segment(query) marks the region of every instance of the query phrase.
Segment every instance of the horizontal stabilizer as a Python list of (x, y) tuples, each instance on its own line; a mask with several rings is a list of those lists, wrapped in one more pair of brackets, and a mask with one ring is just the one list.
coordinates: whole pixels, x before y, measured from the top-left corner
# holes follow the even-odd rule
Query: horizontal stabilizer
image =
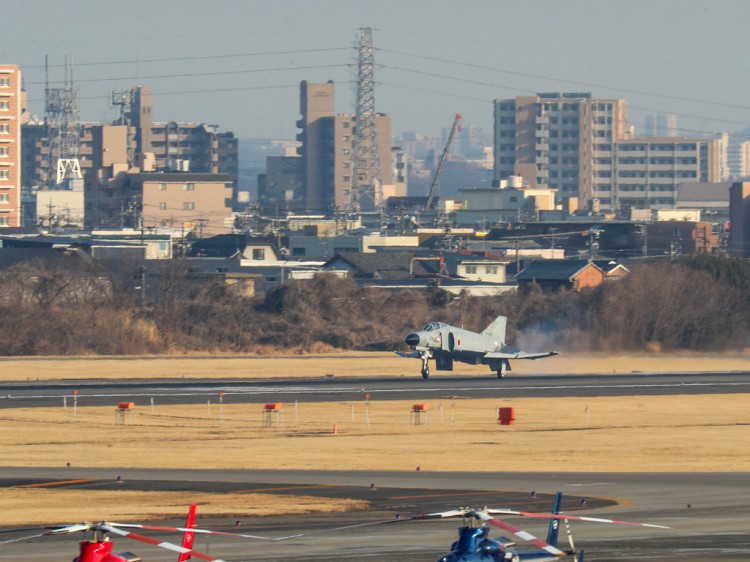
[(554, 351), (539, 353), (529, 353), (518, 350), (513, 351), (507, 350), (509, 351), (489, 352), (483, 357), (486, 359), (538, 359), (558, 355), (558, 352)]

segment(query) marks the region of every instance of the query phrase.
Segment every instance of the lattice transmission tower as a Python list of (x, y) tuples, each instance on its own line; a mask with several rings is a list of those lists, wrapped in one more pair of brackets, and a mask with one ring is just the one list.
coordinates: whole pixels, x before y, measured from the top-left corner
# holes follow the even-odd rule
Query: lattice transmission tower
[(363, 27), (359, 30), (358, 53), (358, 67), (354, 139), (353, 140), (352, 182), (347, 210), (351, 213), (378, 209), (382, 203), (381, 171), (377, 137), (377, 115), (375, 109), (374, 51), (373, 47), (372, 28)]
[(67, 179), (82, 179), (79, 157), (80, 137), (79, 127), (80, 123), (78, 92), (73, 85), (72, 58), (66, 55), (65, 60), (65, 76), (62, 88), (50, 88), (47, 60), (45, 56), (45, 121), (49, 142), (49, 150), (47, 182), (49, 188), (58, 188)]

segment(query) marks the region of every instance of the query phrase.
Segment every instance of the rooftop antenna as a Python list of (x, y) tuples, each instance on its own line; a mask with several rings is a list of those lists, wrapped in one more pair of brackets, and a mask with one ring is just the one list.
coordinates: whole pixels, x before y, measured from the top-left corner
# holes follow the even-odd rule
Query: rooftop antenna
[(82, 179), (79, 158), (79, 149), (80, 148), (78, 90), (73, 87), (73, 76), (72, 57), (66, 54), (65, 61), (64, 80), (62, 88), (49, 88), (49, 76), (48, 57), (45, 55), (45, 120), (49, 141), (48, 172), (47, 177), (48, 187), (52, 189), (59, 188), (66, 179)]
[(111, 108), (117, 106), (119, 107), (119, 115), (118, 125), (127, 125), (126, 114), (131, 111), (131, 107), (134, 100), (134, 93), (132, 89), (126, 89), (128, 90), (116, 91), (109, 91), (109, 104)]

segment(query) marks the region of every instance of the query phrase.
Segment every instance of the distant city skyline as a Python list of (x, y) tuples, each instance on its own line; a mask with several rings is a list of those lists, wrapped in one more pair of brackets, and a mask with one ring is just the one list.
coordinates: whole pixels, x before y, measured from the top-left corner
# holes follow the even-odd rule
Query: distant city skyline
[(354, 113), (357, 28), (372, 27), (375, 49), (376, 109), (393, 117), (394, 136), (413, 131), (436, 137), (450, 125), (455, 113), (463, 113), (465, 124), (492, 131), (493, 100), (543, 92), (591, 92), (594, 97), (626, 99), (628, 122), (643, 133), (647, 115), (675, 115), (678, 135), (699, 136), (738, 131), (750, 125), (750, 103), (746, 99), (750, 78), (745, 71), (745, 23), (750, 15), (750, 4), (742, 0), (673, 0), (616, 2), (612, 0), (526, 1), (479, 0), (469, 3), (428, 0), (366, 2), (359, 0), (218, 0), (210, 4), (193, 0), (131, 1), (127, 3), (82, 0), (3, 3), (6, 26), (1, 41), (3, 63), (20, 65), (32, 115), (44, 117), (45, 58), (48, 54), (50, 87), (59, 87), (64, 77), (65, 55), (71, 55), (83, 121), (109, 122), (117, 117), (117, 109), (108, 107), (109, 92), (147, 84), (153, 88), (155, 121), (194, 121), (215, 124), (241, 138), (293, 139), (298, 131), (300, 81), (336, 83), (337, 113)]

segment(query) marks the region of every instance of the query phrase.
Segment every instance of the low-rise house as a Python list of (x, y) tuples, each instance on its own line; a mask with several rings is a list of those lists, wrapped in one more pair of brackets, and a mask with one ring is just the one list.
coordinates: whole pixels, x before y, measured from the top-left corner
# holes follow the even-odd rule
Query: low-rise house
[(519, 286), (519, 290), (529, 290), (535, 286), (540, 288), (544, 291), (553, 291), (566, 290), (581, 291), (588, 288), (592, 288), (600, 285), (605, 281), (606, 275), (605, 271), (592, 262), (584, 260), (535, 260), (530, 265), (514, 276)]
[(254, 262), (276, 262), (282, 258), (281, 253), (275, 243), (267, 239), (261, 238), (250, 238), (240, 234), (224, 234), (197, 240), (192, 243), (188, 252), (188, 257), (227, 258), (250, 260)]
[(369, 286), (392, 289), (415, 289), (424, 288), (437, 282), (441, 288), (455, 294), (466, 292), (477, 296), (494, 295), (516, 290), (516, 283), (506, 283), (504, 262), (496, 259), (483, 259), (474, 255), (449, 253), (437, 254), (406, 252), (380, 252), (373, 254), (347, 253), (340, 254), (329, 260), (321, 267), (325, 271), (346, 271), (349, 276)]
[(419, 256), (411, 252), (388, 252), (366, 253), (344, 252), (338, 254), (324, 263), (321, 269), (325, 271), (347, 271), (349, 276), (356, 279), (397, 279), (451, 277), (446, 269), (441, 269), (441, 261), (439, 256)]

